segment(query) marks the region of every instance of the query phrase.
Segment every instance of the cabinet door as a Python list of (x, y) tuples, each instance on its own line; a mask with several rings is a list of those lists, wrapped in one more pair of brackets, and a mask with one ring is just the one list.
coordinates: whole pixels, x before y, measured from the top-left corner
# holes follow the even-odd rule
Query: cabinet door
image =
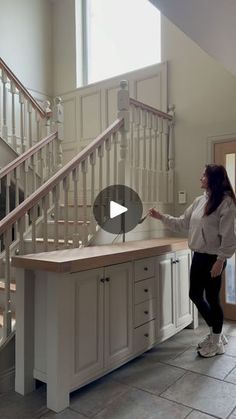
[(162, 340), (174, 334), (175, 330), (175, 283), (174, 279), (175, 265), (173, 262), (175, 262), (175, 253), (170, 253), (165, 255), (157, 257), (156, 262), (157, 297), (157, 332), (158, 340)]
[(105, 269), (105, 365), (110, 367), (118, 364), (126, 358), (132, 353), (132, 276), (131, 263), (126, 263), (112, 266)]
[(176, 272), (176, 280), (175, 278), (176, 286), (176, 325), (177, 327), (189, 324), (192, 320), (192, 304), (189, 298), (189, 280), (191, 257), (191, 252), (188, 250), (184, 250), (176, 252), (176, 262), (175, 266)]
[(82, 382), (98, 373), (103, 367), (103, 339), (104, 335), (103, 318), (104, 292), (103, 268), (74, 274), (72, 274), (70, 280), (75, 277), (74, 319), (74, 355), (74, 370), (73, 372), (76, 377), (76, 383)]

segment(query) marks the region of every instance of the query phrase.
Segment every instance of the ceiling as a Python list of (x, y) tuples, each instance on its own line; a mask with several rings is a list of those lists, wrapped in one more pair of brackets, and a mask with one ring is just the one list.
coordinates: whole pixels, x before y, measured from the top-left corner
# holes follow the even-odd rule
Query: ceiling
[(236, 0), (148, 0), (152, 3), (171, 21), (204, 50), (218, 61), (227, 69), (236, 76)]

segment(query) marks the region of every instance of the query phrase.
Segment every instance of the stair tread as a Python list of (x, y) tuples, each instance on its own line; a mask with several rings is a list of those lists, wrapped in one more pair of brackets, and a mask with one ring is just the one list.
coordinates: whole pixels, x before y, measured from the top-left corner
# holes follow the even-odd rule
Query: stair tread
[[(83, 220), (78, 220), (77, 223), (82, 225), (83, 224), (90, 224), (91, 222), (92, 221), (88, 221), (84, 222)], [(65, 220), (61, 219), (59, 219), (58, 222), (58, 224), (65, 224)], [(75, 221), (73, 220), (68, 220), (68, 224), (72, 224), (71, 225), (75, 224)], [(53, 223), (56, 221), (52, 219), (53, 220), (48, 220), (48, 223)]]
[[(85, 206), (81, 204), (79, 204), (76, 206), (80, 208), (87, 207), (91, 207), (94, 205), (90, 204), (86, 204)], [(68, 207), (72, 208), (70, 207), (75, 207), (75, 205), (73, 204), (68, 204)], [(60, 204), (61, 209), (63, 207), (64, 209), (65, 205), (64, 204)]]
[[(44, 238), (42, 237), (37, 237), (36, 240), (36, 242), (44, 242)], [(56, 240), (52, 238), (48, 238), (47, 241), (49, 243), (54, 243), (55, 241)], [(32, 238), (27, 238), (23, 240), (26, 242), (32, 242)], [(60, 243), (64, 244), (65, 242), (65, 240), (63, 239), (58, 239), (58, 243)], [(73, 244), (73, 240), (69, 239), (68, 239), (67, 243), (72, 244)]]

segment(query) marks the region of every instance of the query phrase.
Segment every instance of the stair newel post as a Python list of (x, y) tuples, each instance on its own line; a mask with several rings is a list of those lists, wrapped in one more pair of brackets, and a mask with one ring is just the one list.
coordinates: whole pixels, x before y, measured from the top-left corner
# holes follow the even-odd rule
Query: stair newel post
[(79, 247), (79, 242), (80, 242), (79, 238), (78, 225), (78, 190), (79, 172), (79, 168), (77, 167), (73, 170), (72, 174), (73, 190), (73, 197), (74, 217), (74, 223), (73, 242), (73, 247)]
[(47, 115), (45, 119), (44, 126), (44, 135), (47, 136), (50, 134), (50, 125), (51, 127), (50, 118), (51, 114), (50, 101), (46, 100), (43, 103), (43, 108), (45, 112)]
[(135, 153), (135, 189), (139, 195), (140, 193), (140, 150), (141, 144), (140, 135), (141, 115), (140, 109), (137, 107), (135, 107), (134, 112), (134, 120), (136, 128), (137, 136), (136, 140)]
[(68, 212), (68, 207), (69, 203), (68, 201), (69, 183), (69, 176), (68, 176), (63, 179), (64, 203), (64, 212), (65, 210), (64, 217), (65, 226), (64, 229), (64, 236), (65, 248), (68, 247), (68, 223), (69, 219)]
[(20, 93), (19, 91), (19, 95), (20, 111), (20, 133), (21, 149), (20, 151), (22, 154), (25, 150), (25, 141), (24, 134), (25, 130), (24, 121), (24, 113), (25, 101), (24, 96), (21, 91)]
[(64, 120), (64, 111), (62, 103), (62, 99), (60, 97), (56, 97), (54, 100), (53, 111), (53, 128), (57, 131), (58, 135), (57, 152), (57, 167), (60, 168), (62, 167), (62, 157), (63, 153), (62, 148), (62, 143), (64, 136), (64, 124), (63, 126)]
[(153, 175), (152, 168), (153, 156), (152, 137), (152, 130), (153, 126), (152, 121), (152, 116), (153, 116), (151, 112), (148, 112), (147, 118), (148, 117), (147, 123), (148, 133), (149, 142), (148, 146), (149, 150), (148, 172), (147, 189), (148, 201), (150, 202), (152, 201), (153, 187), (153, 178), (152, 173)]
[(88, 164), (88, 160), (87, 158), (83, 161), (82, 162), (81, 166), (82, 176), (82, 186), (83, 212), (83, 219), (82, 234), (82, 238), (83, 244), (87, 243), (88, 239), (88, 235), (87, 216), (87, 180)]
[(6, 142), (8, 142), (8, 135), (7, 116), (7, 87), (8, 79), (7, 75), (3, 69), (2, 70), (2, 75), (3, 93), (3, 105), (2, 109), (3, 115), (2, 136), (2, 137)]
[[(96, 153), (95, 151), (89, 155), (89, 160), (91, 168), (91, 193), (90, 202), (91, 206), (92, 206), (95, 200), (95, 171), (96, 157)], [(91, 235), (95, 234), (96, 230), (96, 223), (93, 216), (92, 217), (92, 213), (90, 213), (90, 218), (89, 216), (90, 224), (90, 233)]]
[(159, 138), (158, 145), (158, 166), (159, 170), (157, 182), (158, 182), (159, 200), (159, 201), (163, 202), (164, 191), (163, 190), (163, 155), (162, 151), (163, 147), (162, 135), (163, 131), (163, 119), (160, 117), (158, 117), (158, 134)]
[(128, 169), (127, 160), (128, 148), (127, 133), (129, 132), (130, 128), (129, 102), (128, 81), (124, 80), (120, 82), (120, 88), (118, 91), (117, 103), (118, 105), (118, 118), (123, 119), (125, 123), (121, 129), (120, 152), (120, 160), (118, 164), (118, 180), (119, 184), (125, 185), (129, 185), (130, 169), (128, 173)]
[(4, 320), (3, 324), (4, 328), (3, 333), (5, 339), (11, 332), (11, 317), (10, 296), (10, 284), (11, 276), (10, 278), (11, 273), (10, 258), (10, 249), (11, 241), (12, 227), (10, 226), (6, 231), (4, 235), (5, 258), (5, 285), (4, 306)]
[(153, 201), (156, 202), (158, 201), (158, 181), (160, 162), (160, 158), (158, 150), (159, 141), (158, 130), (158, 117), (155, 115), (153, 115), (153, 120), (154, 140), (154, 162), (153, 185)]
[(172, 118), (172, 119), (169, 123), (168, 144), (168, 203), (173, 203), (174, 199), (174, 135), (175, 115), (175, 105), (171, 105), (170, 107), (169, 105), (169, 114)]
[(168, 201), (168, 132), (169, 130), (168, 125), (168, 121), (167, 119), (163, 119), (163, 125), (162, 144), (162, 151), (163, 171), (163, 202), (167, 203)]
[(16, 129), (15, 112), (15, 95), (17, 92), (16, 87), (13, 81), (11, 81), (10, 85), (10, 89), (12, 96), (12, 107), (11, 111), (12, 117), (12, 147), (13, 147), (16, 152), (17, 150), (17, 144)]
[(142, 110), (141, 113), (141, 118), (142, 134), (143, 148), (142, 159), (143, 163), (142, 164), (142, 195), (144, 202), (147, 198), (147, 112), (146, 110)]

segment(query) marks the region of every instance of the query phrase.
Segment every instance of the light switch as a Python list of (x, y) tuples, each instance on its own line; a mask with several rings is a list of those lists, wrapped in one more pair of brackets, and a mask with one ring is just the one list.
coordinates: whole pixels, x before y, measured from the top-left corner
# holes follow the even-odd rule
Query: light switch
[(178, 194), (178, 203), (181, 204), (185, 204), (186, 202), (186, 191), (179, 191)]

